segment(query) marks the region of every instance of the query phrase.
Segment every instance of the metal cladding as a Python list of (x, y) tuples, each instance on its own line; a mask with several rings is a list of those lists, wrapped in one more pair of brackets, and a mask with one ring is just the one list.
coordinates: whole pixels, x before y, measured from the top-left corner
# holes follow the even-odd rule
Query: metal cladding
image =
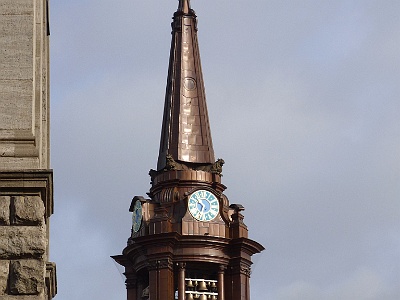
[(205, 95), (197, 36), (197, 22), (195, 12), (191, 9), (189, 0), (180, 0), (178, 9), (174, 15), (172, 25), (172, 39), (163, 119), (159, 155), (158, 159), (157, 170), (161, 170), (165, 168), (167, 155), (171, 155), (174, 160), (180, 162), (194, 164), (210, 164), (215, 161)]
[(128, 300), (150, 299), (155, 300), (175, 299), (184, 300), (192, 299), (201, 300), (250, 300), (250, 292), (251, 256), (264, 250), (263, 246), (248, 238), (248, 229), (244, 221), (243, 206), (239, 204), (230, 204), (228, 197), (224, 193), (225, 187), (221, 182), (223, 159), (215, 161), (207, 112), (205, 95), (199, 55), (195, 12), (190, 7), (189, 0), (180, 0), (178, 9), (174, 14), (172, 26), (172, 39), (160, 150), (157, 170), (150, 170), (151, 188), (147, 194), (149, 199), (139, 196), (133, 198), (129, 209), (132, 213), (132, 224), (131, 235), (121, 255), (112, 256), (114, 260), (125, 267), (127, 295)]

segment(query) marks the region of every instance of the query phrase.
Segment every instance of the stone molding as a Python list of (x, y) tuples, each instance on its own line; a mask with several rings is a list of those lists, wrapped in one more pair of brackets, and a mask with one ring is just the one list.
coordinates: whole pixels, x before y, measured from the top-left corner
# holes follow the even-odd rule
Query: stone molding
[[(39, 195), (44, 203), (45, 211), (45, 219), (49, 218), (53, 213), (54, 209), (53, 196), (53, 171), (50, 169), (46, 170), (35, 170), (13, 171), (0, 171), (0, 196), (35, 196)], [(0, 216), (0, 224), (1, 222), (1, 214)]]
[(56, 268), (56, 264), (52, 262), (47, 262), (46, 265), (46, 273), (45, 282), (48, 299), (49, 300), (50, 300), (56, 296), (57, 292), (57, 287)]

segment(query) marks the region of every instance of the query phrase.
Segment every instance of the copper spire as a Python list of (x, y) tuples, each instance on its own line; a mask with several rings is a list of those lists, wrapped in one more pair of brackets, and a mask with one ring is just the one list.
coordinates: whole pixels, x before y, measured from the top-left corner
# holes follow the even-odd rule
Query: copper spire
[(168, 153), (175, 161), (192, 164), (209, 164), (215, 161), (206, 102), (205, 92), (202, 74), (197, 35), (197, 22), (195, 12), (191, 9), (189, 0), (179, 0), (178, 10), (174, 15), (172, 25), (172, 39), (165, 102), (160, 147), (157, 170), (165, 168)]

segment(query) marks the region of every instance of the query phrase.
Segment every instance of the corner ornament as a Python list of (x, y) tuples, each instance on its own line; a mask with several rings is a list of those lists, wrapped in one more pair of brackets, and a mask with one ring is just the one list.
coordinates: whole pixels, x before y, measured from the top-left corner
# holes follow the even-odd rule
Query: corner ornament
[(222, 169), (225, 162), (224, 160), (219, 158), (217, 161), (212, 164), (209, 164), (197, 166), (189, 163), (187, 164), (183, 162), (182, 163), (175, 161), (171, 154), (167, 154), (166, 157), (166, 166), (161, 170), (157, 171), (153, 169), (149, 170), (149, 174), (152, 180), (160, 173), (175, 170), (195, 170), (208, 172), (214, 174), (216, 174), (222, 177)]

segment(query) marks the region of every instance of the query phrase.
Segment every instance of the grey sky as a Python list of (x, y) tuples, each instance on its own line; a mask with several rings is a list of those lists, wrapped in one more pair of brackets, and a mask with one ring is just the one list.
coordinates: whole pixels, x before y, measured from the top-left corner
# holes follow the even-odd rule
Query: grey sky
[[(225, 160), (223, 183), (228, 187), (226, 193), (232, 203), (245, 205), (245, 221), (249, 228), (251, 237), (267, 248), (261, 255), (255, 256), (251, 283), (253, 300), (337, 300), (400, 300), (400, 55), (400, 2), (384, 0), (288, 1), (191, 0), (199, 21), (199, 41), (215, 154)], [(124, 278), (109, 256), (122, 252), (130, 233), (129, 201), (136, 195), (144, 195), (150, 188), (148, 170), (156, 167), (169, 54), (171, 18), (178, 1), (134, 0), (109, 1), (99, 0), (51, 1), (51, 91), (52, 167), (55, 173), (55, 213), (52, 218), (51, 259), (57, 263), (58, 300), (83, 299), (125, 299)]]

